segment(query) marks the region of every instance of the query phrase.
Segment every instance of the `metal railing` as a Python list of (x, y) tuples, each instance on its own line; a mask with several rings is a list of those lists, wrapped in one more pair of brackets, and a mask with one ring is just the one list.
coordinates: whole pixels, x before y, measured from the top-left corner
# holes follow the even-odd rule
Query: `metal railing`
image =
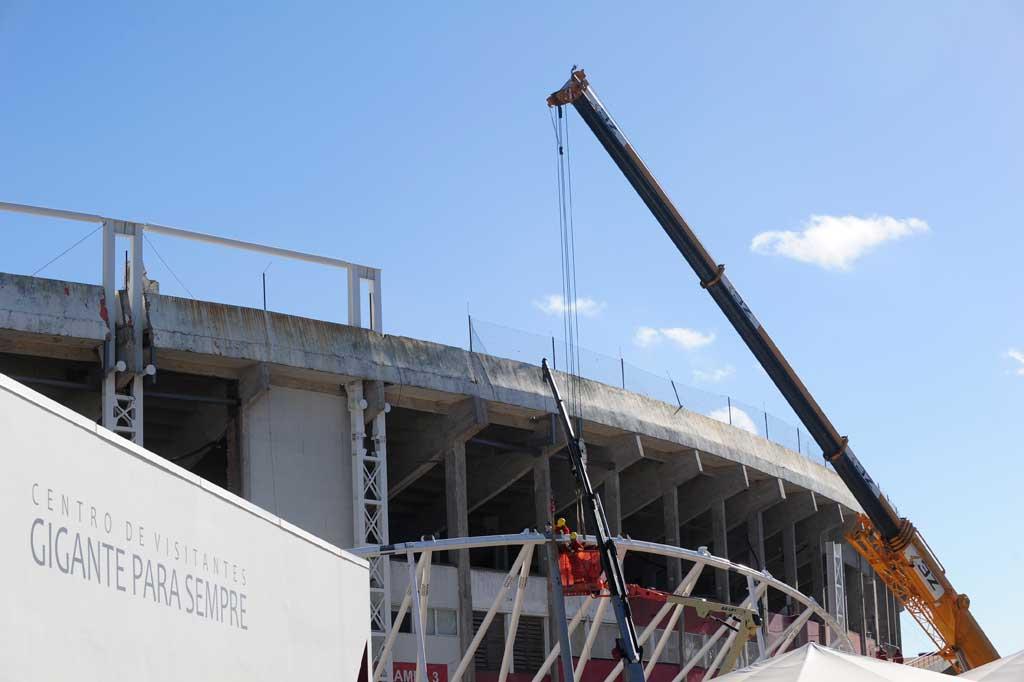
[[(715, 393), (679, 381), (667, 374), (659, 375), (634, 365), (623, 357), (614, 357), (579, 346), (579, 373), (584, 378), (621, 388), (733, 425), (801, 454), (825, 467), (821, 450), (803, 428), (726, 394)], [(543, 357), (551, 358), (553, 368), (565, 370), (567, 347), (564, 341), (555, 336), (532, 333), (468, 316), (469, 351), (535, 364)]]

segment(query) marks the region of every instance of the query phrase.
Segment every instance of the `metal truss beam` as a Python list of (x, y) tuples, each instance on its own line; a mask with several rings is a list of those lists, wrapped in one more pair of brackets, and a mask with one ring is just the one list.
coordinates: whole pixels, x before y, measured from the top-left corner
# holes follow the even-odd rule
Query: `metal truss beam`
[[(423, 586), (426, 557), (436, 552), (504, 546), (519, 547), (519, 552), (469, 647), (463, 654), (451, 682), (461, 682), (473, 661), (475, 653), (510, 589), (515, 588), (510, 626), (507, 632), (499, 680), (508, 676), (516, 628), (534, 549), (551, 540), (541, 533), (525, 531), (523, 533), (433, 540), (357, 547), (352, 553), (371, 559), (393, 556), (420, 557), (412, 584), (420, 583), (422, 600), (407, 592), (401, 604), (398, 617), (384, 637), (384, 655), (389, 654), (409, 602), (418, 602), (421, 610), (426, 606), (426, 592)], [(758, 638), (759, 660), (785, 651), (792, 643), (802, 627), (812, 616), (820, 619), (831, 633), (831, 646), (853, 652), (853, 645), (837, 621), (812, 598), (768, 573), (711, 554), (704, 548), (694, 550), (656, 543), (616, 537), (615, 542), (621, 553), (633, 552), (692, 562), (692, 566), (675, 590), (675, 594), (688, 595), (703, 572), (708, 568), (737, 574), (746, 578), (748, 592), (740, 606), (750, 607), (762, 600), (770, 588), (778, 591), (803, 608), (796, 620), (770, 641), (763, 631)], [(711, 635), (699, 651), (681, 664), (673, 682), (681, 682), (698, 663), (713, 655), (707, 674), (712, 675), (722, 663), (736, 633), (724, 625)], [(651, 674), (682, 614), (682, 608), (665, 603), (640, 634), (641, 644), (652, 638), (665, 618), (669, 618), (648, 662), (646, 673)], [(592, 629), (586, 638), (574, 671), (574, 679), (578, 682), (589, 659), (606, 601), (602, 600), (592, 618)], [(537, 682), (549, 672), (559, 656), (560, 646), (555, 644), (532, 679)], [(585, 600), (567, 624), (570, 633), (576, 630), (589, 611), (592, 600)], [(374, 682), (379, 681), (384, 670), (383, 662), (378, 662), (374, 670)], [(614, 679), (621, 670), (615, 667), (606, 679)], [(593, 538), (585, 537), (584, 542), (592, 542)]]

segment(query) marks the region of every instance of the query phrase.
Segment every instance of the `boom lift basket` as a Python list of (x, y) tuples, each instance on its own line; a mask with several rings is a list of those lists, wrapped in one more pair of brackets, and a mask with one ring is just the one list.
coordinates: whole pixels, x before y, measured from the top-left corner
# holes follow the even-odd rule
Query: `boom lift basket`
[(564, 596), (579, 596), (596, 595), (607, 589), (607, 583), (604, 579), (599, 550), (593, 549), (575, 548), (563, 545), (559, 549), (558, 565)]

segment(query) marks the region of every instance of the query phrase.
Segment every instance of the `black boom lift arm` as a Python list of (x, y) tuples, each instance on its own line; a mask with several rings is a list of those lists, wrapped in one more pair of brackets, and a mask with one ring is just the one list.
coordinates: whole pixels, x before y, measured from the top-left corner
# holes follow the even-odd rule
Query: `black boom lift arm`
[(543, 377), (548, 384), (557, 407), (557, 414), (563, 428), (573, 473), (580, 489), (585, 516), (593, 531), (620, 633), (617, 644), (622, 656), (627, 682), (645, 682), (642, 661), (642, 652), (632, 619), (630, 606), (627, 598), (628, 591), (618, 558), (617, 551), (609, 531), (607, 520), (601, 501), (594, 490), (585, 466), (579, 440), (574, 431), (571, 420), (561, 397), (553, 375), (545, 358), (542, 362)]

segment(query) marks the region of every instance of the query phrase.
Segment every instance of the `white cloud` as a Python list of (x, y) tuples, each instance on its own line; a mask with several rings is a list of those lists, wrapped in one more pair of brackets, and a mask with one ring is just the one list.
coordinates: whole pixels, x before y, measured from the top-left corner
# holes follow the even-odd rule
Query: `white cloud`
[(829, 216), (813, 215), (804, 223), (802, 231), (768, 231), (757, 234), (751, 242), (751, 250), (757, 253), (783, 256), (831, 270), (847, 270), (861, 257), (884, 242), (898, 239), (930, 231), (926, 221), (917, 218), (899, 219), (887, 216), (876, 216), (865, 218), (850, 216)]
[[(560, 294), (549, 294), (539, 300), (534, 301), (534, 305), (540, 310), (546, 314), (551, 315), (561, 315), (568, 311), (571, 307)], [(607, 303), (587, 297), (578, 297), (576, 303), (576, 309), (578, 314), (585, 317), (594, 317), (603, 311)]]
[(715, 338), (715, 333), (705, 333), (695, 330), (681, 327), (667, 328), (657, 328), (642, 326), (635, 331), (633, 339), (635, 345), (645, 348), (658, 344), (664, 339), (671, 341), (685, 350), (694, 350), (712, 343)]
[(735, 372), (734, 366), (727, 365), (723, 367), (707, 370), (697, 369), (693, 370), (693, 377), (696, 382), (705, 383), (718, 383), (733, 376)]
[(708, 345), (714, 341), (715, 337), (714, 333), (703, 333), (692, 329), (679, 327), (675, 328), (661, 328), (660, 333), (668, 339), (686, 350), (693, 350)]
[(1014, 373), (1018, 375), (1024, 376), (1024, 352), (1014, 349), (1007, 350), (1007, 357), (1019, 363), (1019, 366), (1015, 367)]
[(640, 347), (648, 347), (657, 343), (660, 341), (660, 331), (651, 327), (642, 326), (637, 329), (633, 338), (634, 344)]
[[(744, 411), (736, 407), (731, 407), (731, 425), (757, 435), (758, 431), (752, 418)], [(723, 407), (709, 412), (707, 416), (727, 424), (730, 423), (730, 407)]]

